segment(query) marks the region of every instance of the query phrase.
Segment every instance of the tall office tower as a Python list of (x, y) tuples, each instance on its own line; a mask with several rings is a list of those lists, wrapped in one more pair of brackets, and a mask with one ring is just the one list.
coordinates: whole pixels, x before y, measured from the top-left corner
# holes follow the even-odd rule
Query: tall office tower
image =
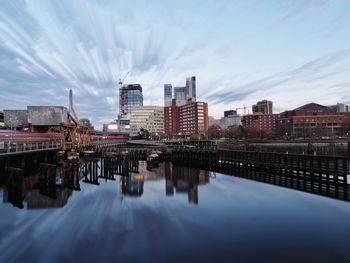
[(172, 102), (172, 84), (164, 84), (164, 106), (170, 106)]
[(186, 98), (187, 96), (186, 91), (186, 87), (174, 87), (174, 95), (176, 102), (176, 103), (178, 106), (186, 104), (187, 100)]
[(186, 100), (191, 101), (196, 101), (196, 78), (195, 76), (191, 76), (186, 78)]
[(130, 119), (131, 108), (134, 106), (143, 106), (143, 100), (142, 89), (141, 85), (137, 84), (130, 84), (126, 85), (123, 85), (119, 90), (119, 112), (121, 116), (121, 119)]
[(259, 112), (265, 114), (273, 114), (273, 102), (271, 101), (265, 100), (261, 100), (263, 101), (258, 101), (257, 104), (253, 105), (252, 108), (253, 113), (257, 113)]

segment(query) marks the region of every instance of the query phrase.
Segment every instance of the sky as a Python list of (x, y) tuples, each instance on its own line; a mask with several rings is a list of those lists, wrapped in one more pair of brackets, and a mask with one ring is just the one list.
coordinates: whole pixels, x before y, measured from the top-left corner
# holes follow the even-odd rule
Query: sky
[(220, 118), (225, 110), (251, 106), (259, 100), (266, 99), (273, 101), (275, 113), (313, 102), (329, 105), (341, 102), (350, 104), (350, 1), (344, 0), (144, 0), (0, 0), (0, 109), (24, 109), (29, 105), (68, 106), (68, 90), (73, 89), (75, 108), (79, 118), (89, 118), (97, 128), (116, 119), (118, 112), (118, 81), (128, 73), (125, 83), (139, 83), (143, 86), (144, 105), (163, 105), (163, 83), (170, 83), (174, 86), (184, 86), (186, 76), (197, 76), (197, 100), (209, 102), (209, 115)]

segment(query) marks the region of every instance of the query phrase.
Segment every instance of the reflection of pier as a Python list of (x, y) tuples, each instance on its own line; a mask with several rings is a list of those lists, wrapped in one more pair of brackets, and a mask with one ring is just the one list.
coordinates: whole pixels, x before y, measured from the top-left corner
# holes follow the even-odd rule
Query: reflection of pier
[(200, 170), (196, 168), (183, 167), (174, 165), (169, 162), (164, 163), (165, 170), (164, 168), (165, 173), (166, 183), (166, 195), (170, 196), (174, 195), (174, 188), (176, 191), (176, 193), (188, 193), (188, 201), (191, 203), (198, 204), (198, 185), (203, 185), (209, 183), (209, 172), (204, 170)]
[(348, 183), (347, 179), (348, 173), (348, 158), (335, 156), (320, 156), (304, 154), (305, 155), (291, 154), (273, 153), (221, 150), (207, 150), (185, 147), (174, 148), (172, 157), (175, 162), (199, 168), (228, 173), (237, 170), (246, 170), (251, 171), (260, 176), (264, 171), (265, 175), (264, 178), (271, 176), (272, 179), (265, 180), (273, 183), (302, 190), (326, 195), (344, 199), (348, 199)]

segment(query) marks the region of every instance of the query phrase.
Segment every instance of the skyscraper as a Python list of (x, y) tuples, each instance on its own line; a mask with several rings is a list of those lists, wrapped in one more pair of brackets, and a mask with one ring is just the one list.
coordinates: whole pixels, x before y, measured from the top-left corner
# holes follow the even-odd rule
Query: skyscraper
[(191, 76), (186, 78), (186, 100), (189, 101), (196, 101), (196, 78), (195, 76)]
[(143, 106), (143, 100), (142, 89), (141, 85), (137, 84), (127, 84), (129, 85), (124, 85), (120, 88), (119, 93), (119, 112), (121, 116), (122, 119), (129, 119), (129, 116), (131, 112), (131, 108), (134, 106)]
[(174, 95), (176, 102), (177, 106), (186, 104), (187, 101), (186, 96), (187, 98), (186, 87), (174, 87)]
[(253, 105), (252, 108), (253, 113), (257, 113), (259, 112), (265, 114), (273, 114), (273, 102), (271, 101), (265, 100), (261, 100), (263, 101), (258, 101), (257, 104)]
[(164, 84), (164, 106), (169, 106), (171, 105), (172, 97), (172, 84)]

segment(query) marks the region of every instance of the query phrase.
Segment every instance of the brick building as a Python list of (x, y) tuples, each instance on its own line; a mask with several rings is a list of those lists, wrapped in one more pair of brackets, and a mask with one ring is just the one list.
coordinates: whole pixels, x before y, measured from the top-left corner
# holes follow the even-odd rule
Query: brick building
[(276, 132), (277, 127), (277, 123), (280, 115), (278, 114), (273, 114), (253, 113), (255, 114), (246, 115), (242, 116), (242, 126), (248, 130), (246, 131), (255, 131), (262, 132), (268, 134), (272, 134)]
[(344, 136), (349, 131), (350, 123), (350, 114), (347, 112), (339, 112), (335, 109), (314, 103), (309, 103), (293, 110), (281, 113), (278, 121), (277, 128), (279, 134), (287, 134), (296, 137), (310, 138), (313, 137), (335, 137)]
[(208, 132), (208, 104), (204, 102), (189, 102), (183, 105), (179, 106), (176, 105), (176, 100), (173, 98), (172, 105), (164, 108), (164, 130), (166, 134), (171, 135), (179, 135), (200, 137), (207, 136)]

